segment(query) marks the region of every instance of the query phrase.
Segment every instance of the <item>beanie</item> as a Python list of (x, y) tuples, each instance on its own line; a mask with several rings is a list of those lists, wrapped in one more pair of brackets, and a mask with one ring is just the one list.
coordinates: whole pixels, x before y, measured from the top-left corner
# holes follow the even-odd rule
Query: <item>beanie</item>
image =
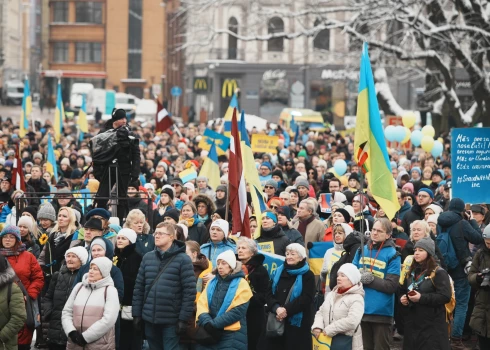
[(351, 220), (351, 216), (349, 212), (344, 208), (339, 208), (334, 212), (342, 214), (346, 223), (349, 223)]
[(435, 244), (431, 237), (425, 237), (416, 242), (414, 248), (420, 248), (424, 250), (431, 256), (435, 256)]
[(213, 227), (217, 227), (221, 229), (224, 233), (225, 238), (228, 238), (229, 230), (229, 223), (226, 221), (222, 219), (218, 219), (211, 223), (210, 229)]
[(209, 180), (208, 179), (207, 177), (203, 176), (198, 176), (196, 179), (196, 183), (199, 181), (205, 181), (206, 183), (207, 184)]
[(289, 206), (281, 206), (276, 209), (276, 213), (279, 215), (282, 215), (286, 217), (288, 221), (291, 220), (291, 210)]
[(360, 281), (361, 279), (361, 275), (358, 268), (353, 264), (351, 263), (344, 263), (339, 269), (337, 273), (337, 274), (342, 273), (348, 278), (353, 285), (357, 285)]
[(427, 219), (427, 223), (433, 223), (437, 225), (437, 221), (439, 216), (439, 214), (432, 214), (430, 215), (429, 215)]
[(88, 253), (86, 249), (86, 248), (79, 246), (68, 249), (65, 253), (65, 260), (69, 253), (72, 253), (76, 255), (79, 259), (81, 263), (81, 265), (85, 265), (87, 263), (88, 257)]
[(309, 184), (307, 180), (300, 180), (296, 182), (296, 188), (299, 188), (300, 186), (307, 187), (305, 188), (309, 189)]
[(163, 220), (165, 217), (169, 217), (172, 218), (177, 224), (179, 221), (180, 212), (176, 209), (168, 209), (163, 215)]
[(174, 193), (173, 189), (171, 189), (167, 187), (168, 188), (162, 188), (161, 193), (163, 193), (167, 194), (170, 198), (172, 201), (174, 198)]
[(70, 160), (67, 158), (63, 158), (60, 163), (60, 165), (65, 165), (69, 166), (70, 164)]
[(414, 193), (414, 187), (413, 183), (409, 182), (405, 184), (402, 188), (403, 191), (411, 193)]
[(91, 265), (93, 264), (97, 266), (103, 278), (110, 276), (111, 271), (113, 264), (111, 260), (110, 260), (106, 257), (100, 257), (92, 260), (90, 264)]
[(30, 214), (36, 221), (37, 219), (38, 211), (36, 207), (32, 206), (27, 206), (21, 211), (21, 215), (26, 212)]
[(92, 247), (96, 245), (98, 245), (103, 248), (103, 250), (107, 252), (107, 246), (105, 240), (100, 237), (95, 237), (92, 241), (90, 245), (90, 250), (92, 250)]
[(232, 250), (228, 250), (218, 255), (216, 261), (222, 260), (226, 262), (232, 269), (235, 269), (237, 264), (236, 257)]
[(351, 173), (348, 179), (349, 180), (353, 180), (351, 179), (358, 181), (356, 182), (360, 182), (359, 178), (357, 173)]
[(465, 209), (465, 204), (463, 200), (459, 198), (452, 198), (449, 204), (448, 211), (451, 211), (456, 213), (460, 213), (464, 211)]
[(4, 227), (0, 233), (0, 237), (2, 237), (8, 234), (10, 234), (14, 235), (19, 242), (21, 242), (21, 237), (19, 228), (13, 225), (6, 225), (8, 226)]
[[(434, 195), (432, 191), (428, 188), (427, 188), (423, 187), (425, 188), (420, 188), (417, 194), (422, 193), (420, 192), (424, 192), (426, 193), (432, 198), (430, 199), (434, 199)], [(464, 209), (464, 204), (463, 206), (463, 211)]]
[[(355, 218), (355, 212), (352, 206), (348, 205), (347, 204), (344, 208), (344, 210), (346, 210), (349, 214), (351, 218), (351, 219)], [(337, 210), (339, 210), (338, 208)]]
[(270, 186), (275, 187), (273, 188), (277, 190), (278, 189), (278, 185), (277, 182), (271, 179), (269, 180), (267, 180), (265, 184), (265, 186)]
[(483, 239), (490, 239), (490, 225), (487, 225), (484, 230), (482, 235)]
[(411, 170), (411, 172), (415, 172), (414, 171), (419, 173), (419, 177), (421, 174), (421, 169), (418, 167), (413, 167)]
[(29, 232), (32, 233), (33, 231), (33, 220), (29, 217), (25, 216), (21, 216), (18, 221), (17, 226), (26, 226)]
[(291, 250), (297, 252), (299, 256), (303, 259), (306, 258), (306, 250), (301, 244), (297, 243), (291, 243), (293, 244), (289, 244), (286, 248), (286, 251)]
[(272, 166), (270, 162), (264, 162), (260, 165), (268, 168), (270, 169), (268, 170), (272, 170)]
[(342, 223), (340, 224), (344, 231), (345, 235), (346, 236), (347, 236), (353, 232), (353, 228), (348, 224), (346, 223)]
[(271, 175), (272, 176), (278, 176), (282, 181), (283, 179), (283, 174), (280, 170), (276, 170), (272, 172)]
[(433, 213), (435, 214), (441, 214), (443, 212), (443, 208), (436, 204), (431, 204), (424, 210), (430, 209), (435, 212)]
[(219, 185), (218, 187), (217, 185), (216, 192), (218, 191), (222, 191), (226, 193), (227, 193), (227, 187), (224, 185)]
[(38, 220), (43, 219), (51, 220), (53, 222), (57, 221), (56, 220), (56, 213), (52, 205), (48, 203), (46, 203), (41, 205), (39, 209), (37, 214), (37, 218)]
[(302, 149), (304, 150), (299, 151), (298, 155), (297, 153), (298, 158), (301, 157), (307, 158), (307, 154), (306, 150)]
[(137, 239), (137, 235), (135, 231), (131, 229), (127, 228), (122, 228), (117, 234), (117, 236), (123, 236), (126, 238), (133, 244), (135, 243)]

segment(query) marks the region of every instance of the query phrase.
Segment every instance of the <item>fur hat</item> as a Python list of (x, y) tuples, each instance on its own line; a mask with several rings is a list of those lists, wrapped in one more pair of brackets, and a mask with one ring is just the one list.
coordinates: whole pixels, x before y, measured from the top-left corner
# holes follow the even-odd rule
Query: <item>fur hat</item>
[(90, 263), (90, 265), (95, 264), (98, 268), (101, 273), (102, 277), (105, 278), (109, 276), (111, 272), (113, 264), (111, 260), (110, 260), (106, 257), (101, 257), (93, 259)]
[(73, 253), (74, 254), (78, 257), (81, 262), (81, 265), (85, 265), (88, 259), (88, 253), (86, 249), (86, 248), (79, 246), (68, 249), (65, 253), (65, 260), (69, 253)]
[(218, 255), (216, 261), (222, 260), (226, 262), (232, 269), (235, 269), (237, 264), (236, 257), (232, 250), (228, 250)]

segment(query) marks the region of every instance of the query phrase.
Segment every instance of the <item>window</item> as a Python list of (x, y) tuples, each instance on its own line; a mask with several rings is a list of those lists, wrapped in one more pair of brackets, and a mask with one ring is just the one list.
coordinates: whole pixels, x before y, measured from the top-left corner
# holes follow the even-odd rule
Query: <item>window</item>
[(81, 63), (101, 63), (101, 43), (76, 43), (76, 62)]
[(68, 2), (53, 2), (53, 22), (61, 22), (65, 23), (68, 22)]
[(102, 24), (102, 2), (76, 2), (76, 23), (91, 23)]
[[(269, 20), (268, 27), (268, 33), (270, 34), (283, 33), (284, 31), (284, 23), (282, 19), (278, 17), (274, 17)], [(273, 38), (268, 40), (268, 51), (273, 52), (282, 52), (284, 48), (284, 38)]]
[(61, 63), (68, 62), (68, 43), (64, 42), (57, 42), (53, 44), (53, 53), (52, 58), (53, 56), (53, 62)]
[[(237, 59), (237, 40), (236, 36), (229, 34), (228, 39), (228, 59)], [(235, 17), (231, 17), (229, 20), (228, 27), (229, 31), (234, 32), (232, 33), (238, 34), (238, 23)]]
[[(321, 29), (316, 35), (313, 41), (313, 45), (315, 49), (325, 50), (329, 50), (330, 46), (330, 33), (329, 29)], [(314, 28), (322, 24), (320, 20), (317, 19), (314, 24)]]
[(132, 34), (128, 36), (128, 78), (133, 79), (137, 79), (141, 78), (142, 70), (142, 0), (129, 0), (128, 32)]

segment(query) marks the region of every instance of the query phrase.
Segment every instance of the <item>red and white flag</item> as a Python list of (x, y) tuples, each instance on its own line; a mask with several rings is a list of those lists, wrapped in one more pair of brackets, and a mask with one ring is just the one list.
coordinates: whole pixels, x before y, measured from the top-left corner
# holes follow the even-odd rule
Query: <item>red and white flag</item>
[(17, 143), (16, 147), (16, 151), (15, 158), (13, 163), (12, 180), (12, 186), (17, 190), (21, 190), (25, 192), (26, 188), (25, 177), (24, 177), (22, 161), (21, 162), (19, 146)]
[(230, 151), (229, 160), (229, 171), (228, 175), (229, 183), (229, 194), (230, 206), (233, 218), (233, 223), (232, 234), (251, 238), (247, 200), (246, 184), (243, 169), (241, 149), (241, 143), (238, 129), (237, 116), (237, 110), (234, 108), (231, 126)]
[(173, 125), (173, 121), (171, 117), (168, 112), (158, 100), (157, 101), (157, 105), (156, 124), (156, 132), (164, 132)]

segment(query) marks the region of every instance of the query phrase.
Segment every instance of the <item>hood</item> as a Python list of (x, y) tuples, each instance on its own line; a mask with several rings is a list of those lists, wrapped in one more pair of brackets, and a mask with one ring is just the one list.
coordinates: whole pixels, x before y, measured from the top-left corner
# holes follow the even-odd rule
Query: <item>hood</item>
[(398, 187), (400, 188), (402, 187), (401, 183), (401, 179), (403, 175), (408, 175), (410, 179), (410, 176), (407, 171), (400, 171), (397, 177), (396, 182)]
[(463, 219), (461, 215), (454, 212), (451, 212), (447, 211), (449, 212), (444, 212), (439, 215), (438, 220), (438, 225), (440, 225), (442, 229), (451, 227), (453, 225), (457, 223)]
[(360, 232), (356, 231), (354, 231), (346, 237), (343, 243), (343, 247), (346, 251), (350, 251), (353, 246), (361, 243), (361, 241)]
[[(231, 274), (221, 279), (224, 281), (230, 281), (236, 278), (245, 278), (245, 274), (242, 269), (242, 263), (238, 261), (236, 266), (233, 270)], [(217, 268), (212, 272), (218, 277), (216, 278), (221, 278), (218, 273), (218, 269)]]
[(186, 252), (186, 247), (185, 243), (177, 240), (174, 240), (173, 244), (172, 245), (167, 251), (163, 252), (157, 247), (156, 246), (155, 251), (157, 255), (160, 260), (164, 260), (181, 253), (185, 254)]
[[(92, 243), (94, 239), (103, 239), (105, 243), (107, 248), (105, 252), (105, 256), (112, 261), (114, 256), (114, 247), (112, 243), (112, 242), (107, 239), (106, 238), (97, 236), (96, 238), (95, 236), (91, 242)], [(89, 252), (90, 258), (89, 262), (94, 258), (92, 258), (90, 253)]]
[(335, 286), (332, 292), (336, 293), (334, 294), (336, 298), (342, 297), (342, 296), (350, 294), (356, 294), (360, 295), (364, 297), (365, 293), (362, 283), (359, 283), (355, 285), (346, 292), (343, 294), (337, 294), (338, 286)]
[(411, 207), (411, 205), (407, 202), (409, 201), (405, 201), (403, 205), (400, 209), (399, 212), (402, 212), (410, 209)]
[(82, 283), (85, 288), (89, 288), (93, 290), (99, 289), (108, 286), (114, 286), (114, 283), (111, 276), (110, 275), (94, 283), (89, 283), (88, 278), (88, 273), (86, 273), (82, 278)]
[(201, 194), (196, 195), (192, 200), (197, 208), (198, 203), (202, 202), (206, 205), (208, 209), (208, 213), (206, 213), (210, 216), (216, 210), (216, 206), (210, 197), (206, 194), (201, 193)]
[(16, 275), (12, 267), (8, 267), (5, 271), (5, 272), (0, 274), (0, 287), (2, 287), (8, 284), (13, 282)]

